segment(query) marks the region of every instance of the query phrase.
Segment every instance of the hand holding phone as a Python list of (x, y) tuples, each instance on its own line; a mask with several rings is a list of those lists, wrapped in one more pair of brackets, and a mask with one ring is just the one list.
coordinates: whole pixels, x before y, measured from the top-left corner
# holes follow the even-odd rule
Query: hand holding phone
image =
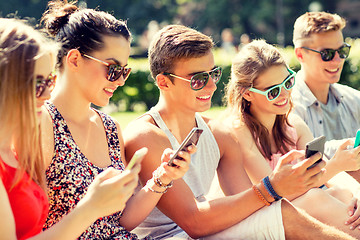
[(146, 147), (144, 147), (140, 149), (135, 152), (129, 163), (126, 167), (125, 170), (131, 170), (136, 163), (140, 163), (145, 155), (147, 154), (148, 150)]
[(173, 162), (173, 161), (175, 158), (180, 159), (182, 158), (178, 156), (179, 152), (182, 151), (186, 150), (187, 147), (193, 144), (196, 145), (199, 139), (199, 138), (203, 131), (202, 129), (198, 128), (194, 127), (196, 128), (193, 128), (184, 140), (171, 158), (168, 162), (168, 165), (171, 166), (176, 166)]
[(322, 154), (321, 158), (309, 167), (306, 169), (310, 169), (314, 167), (322, 161), (322, 157), (324, 152), (325, 136), (321, 136), (314, 139), (306, 144), (305, 157), (308, 158), (310, 157), (318, 152), (319, 152)]
[(355, 149), (358, 145), (359, 147), (360, 141), (360, 129), (358, 129), (356, 134), (354, 147)]

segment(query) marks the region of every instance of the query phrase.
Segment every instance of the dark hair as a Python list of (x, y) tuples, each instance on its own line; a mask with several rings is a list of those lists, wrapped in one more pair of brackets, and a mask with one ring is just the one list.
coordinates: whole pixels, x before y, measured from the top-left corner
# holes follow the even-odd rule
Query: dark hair
[(213, 46), (213, 42), (211, 38), (193, 29), (180, 25), (169, 25), (157, 32), (152, 41), (149, 48), (149, 60), (151, 73), (154, 79), (155, 79), (158, 74), (165, 72), (171, 71), (176, 61), (183, 58), (189, 58), (200, 57), (205, 55), (211, 50)]
[(61, 43), (61, 48), (58, 54), (57, 61), (58, 67), (61, 67), (62, 59), (70, 49), (77, 49), (82, 53), (90, 54), (93, 51), (99, 50), (104, 47), (103, 40), (103, 36), (122, 36), (130, 42), (131, 34), (125, 22), (117, 19), (115, 17), (108, 13), (91, 9), (80, 9), (72, 2), (68, 3), (68, 1), (55, 0), (48, 3), (48, 10), (43, 15), (41, 21), (44, 25), (45, 29), (53, 36), (54, 36), (56, 41)]
[[(247, 101), (243, 96), (246, 91), (253, 86), (258, 77), (268, 69), (273, 66), (282, 66), (287, 67), (284, 59), (276, 48), (262, 40), (257, 40), (245, 45), (233, 60), (231, 70), (231, 78), (226, 88), (226, 96), (228, 107), (230, 113), (241, 113), (244, 122), (250, 130), (253, 138), (262, 155), (270, 160), (272, 154), (269, 133), (265, 126), (251, 114), (250, 110), (251, 102)], [(289, 126), (288, 117), (292, 107), (292, 102), (290, 98), (290, 110), (284, 115), (277, 115), (272, 131), (276, 147), (281, 153), (285, 153), (289, 150), (288, 145), (293, 146), (295, 145), (294, 140), (289, 137), (287, 133), (287, 126)]]

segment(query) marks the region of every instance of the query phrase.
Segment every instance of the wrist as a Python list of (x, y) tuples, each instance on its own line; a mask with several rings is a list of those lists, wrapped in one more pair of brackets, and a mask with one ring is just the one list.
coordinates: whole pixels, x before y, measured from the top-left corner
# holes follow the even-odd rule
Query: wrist
[(160, 169), (156, 169), (153, 173), (153, 178), (155, 183), (158, 187), (165, 188), (167, 189), (172, 187), (173, 183), (173, 179), (169, 178), (166, 174), (161, 174), (159, 170)]
[(264, 185), (265, 189), (270, 196), (276, 200), (274, 201), (277, 201), (283, 198), (282, 197), (282, 196), (278, 194), (278, 192), (276, 191), (271, 183), (269, 176), (267, 176), (262, 179), (262, 184)]

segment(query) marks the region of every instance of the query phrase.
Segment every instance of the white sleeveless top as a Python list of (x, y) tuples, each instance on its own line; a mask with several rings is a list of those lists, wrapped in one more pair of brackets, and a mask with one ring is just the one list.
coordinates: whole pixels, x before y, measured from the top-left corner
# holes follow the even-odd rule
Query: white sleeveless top
[[(204, 196), (208, 193), (217, 169), (220, 157), (220, 152), (216, 141), (211, 131), (205, 122), (199, 114), (195, 115), (198, 128), (204, 129), (197, 144), (197, 152), (192, 155), (191, 158), (190, 168), (183, 178), (192, 191), (197, 200), (200, 201), (204, 200)], [(164, 239), (175, 235), (184, 232), (178, 225), (156, 208), (155, 208), (145, 220), (138, 227), (133, 230), (140, 238), (150, 235), (153, 239)], [(177, 149), (180, 145), (177, 140), (170, 131), (161, 117), (158, 111), (153, 108), (146, 114), (150, 114), (158, 126), (164, 131), (168, 138), (173, 149)]]

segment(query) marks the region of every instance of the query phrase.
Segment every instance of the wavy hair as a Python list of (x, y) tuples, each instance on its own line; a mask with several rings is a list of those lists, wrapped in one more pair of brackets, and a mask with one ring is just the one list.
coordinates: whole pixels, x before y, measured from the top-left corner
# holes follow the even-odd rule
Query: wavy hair
[[(285, 61), (278, 50), (273, 46), (268, 44), (263, 40), (256, 40), (244, 46), (234, 59), (232, 63), (231, 72), (231, 78), (225, 89), (226, 93), (225, 98), (227, 100), (228, 114), (238, 114), (249, 129), (258, 148), (265, 158), (271, 159), (272, 154), (269, 133), (265, 126), (251, 114), (250, 110), (251, 102), (247, 101), (243, 96), (246, 91), (254, 85), (254, 83), (259, 76), (268, 69), (273, 66), (286, 65)], [(277, 115), (272, 132), (275, 141), (276, 147), (280, 152), (285, 153), (289, 150), (288, 145), (295, 145), (295, 143), (288, 135), (286, 129), (290, 125), (288, 121), (288, 115), (291, 110), (292, 103), (290, 98), (290, 109), (286, 115)]]
[(28, 173), (31, 179), (37, 182), (44, 188), (44, 165), (41, 148), (39, 126), (36, 114), (36, 105), (34, 71), (36, 60), (41, 56), (46, 53), (54, 52), (54, 45), (49, 44), (48, 40), (40, 33), (20, 20), (1, 18), (0, 21), (0, 127), (0, 138), (1, 140), (0, 147), (12, 145), (16, 154), (19, 165), (13, 185), (14, 186), (18, 181), (24, 172)]

